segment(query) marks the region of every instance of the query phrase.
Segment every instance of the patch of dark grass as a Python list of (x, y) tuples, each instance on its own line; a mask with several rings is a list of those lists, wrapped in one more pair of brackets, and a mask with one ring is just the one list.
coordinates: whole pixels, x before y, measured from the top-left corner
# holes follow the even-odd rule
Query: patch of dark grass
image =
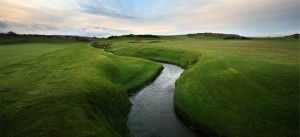
[(149, 41), (151, 42), (147, 42), (150, 43), (162, 43), (164, 41)]
[(107, 48), (112, 44), (108, 43), (104, 43), (100, 42), (102, 43), (98, 42), (95, 42), (90, 45), (96, 48), (105, 49)]

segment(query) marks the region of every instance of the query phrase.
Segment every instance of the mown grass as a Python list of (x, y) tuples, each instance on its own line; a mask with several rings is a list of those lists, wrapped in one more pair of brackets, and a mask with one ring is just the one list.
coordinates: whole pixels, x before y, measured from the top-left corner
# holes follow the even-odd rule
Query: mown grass
[(182, 75), (176, 83), (175, 100), (175, 104), (179, 110), (187, 114), (189, 120), (199, 125), (206, 127), (221, 136), (256, 136), (267, 137), (282, 136), (297, 137), (299, 134), (299, 39), (285, 38), (278, 38), (243, 40), (222, 40), (224, 39), (208, 36), (199, 36), (191, 37), (190, 36), (161, 36), (159, 40), (164, 42), (156, 43), (149, 43), (149, 40), (144, 40), (139, 43), (127, 43), (132, 39), (115, 39), (110, 49), (116, 54), (146, 58), (153, 60), (165, 61), (180, 65), (185, 68), (193, 63), (199, 54), (199, 61), (195, 64), (189, 67)]
[(50, 44), (32, 43), (30, 44), (20, 44), (0, 46), (0, 66), (1, 70), (0, 91), (0, 103), (1, 107), (0, 120), (0, 130), (1, 136), (38, 137), (43, 136), (47, 137), (60, 136), (72, 137), (77, 136), (101, 136), (105, 137), (118, 136), (131, 136), (127, 127), (127, 115), (130, 109), (130, 103), (128, 97), (127, 90), (142, 84), (146, 81), (161, 69), (161, 65), (147, 60), (128, 57), (119, 57), (108, 54), (100, 50), (82, 43), (72, 44)]
[(71, 45), (75, 44), (79, 45), (77, 43), (67, 44), (60, 44), (42, 43), (38, 43), (32, 44), (34, 43), (30, 43), (28, 44), (24, 44), (8, 45), (4, 45), (0, 46), (0, 53), (1, 51), (0, 58), (1, 58), (0, 63), (0, 67), (7, 67), (11, 65), (19, 63), (23, 61), (26, 61), (37, 58), (38, 57), (43, 54), (45, 54), (59, 50), (67, 47)]

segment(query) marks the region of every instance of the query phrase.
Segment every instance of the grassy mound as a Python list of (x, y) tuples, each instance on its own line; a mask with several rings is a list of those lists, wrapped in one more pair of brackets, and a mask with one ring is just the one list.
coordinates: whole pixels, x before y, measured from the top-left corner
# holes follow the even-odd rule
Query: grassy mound
[(162, 66), (160, 64), (141, 59), (126, 57), (119, 57), (110, 55), (98, 49), (80, 44), (37, 44), (4, 45), (0, 47), (1, 62), (0, 99), (1, 103), (0, 124), (1, 136), (50, 136), (71, 136), (101, 136), (105, 137), (118, 136), (131, 136), (127, 127), (127, 117), (130, 107), (127, 90), (142, 84), (160, 70)]
[(185, 50), (172, 49), (155, 47), (147, 46), (138, 46), (132, 45), (130, 46), (119, 46), (112, 48), (112, 51), (118, 55), (129, 56), (144, 58), (156, 61), (174, 64), (178, 65), (184, 68), (186, 68), (191, 65), (197, 62), (197, 60), (200, 55), (200, 54), (191, 51)]
[(297, 121), (299, 121), (298, 114), (299, 107), (298, 100), (299, 90), (298, 81), (299, 69), (296, 65), (292, 66), (287, 66), (286, 64), (265, 62), (256, 60), (240, 59), (227, 57), (225, 60), (217, 57), (203, 56), (195, 66), (187, 71), (177, 82), (175, 100), (177, 108), (187, 114), (189, 119), (198, 126), (208, 127), (218, 134), (228, 136), (271, 136), (297, 136), (299, 126)]
[(277, 38), (266, 38), (262, 39), (252, 38), (252, 40), (225, 40), (209, 36), (200, 36), (196, 38), (188, 36), (175, 36), (161, 37), (162, 43), (149, 43), (145, 42), (137, 45), (127, 43), (130, 39), (114, 41), (110, 49), (117, 54), (140, 57), (155, 60), (165, 61), (177, 64), (186, 68), (190, 63), (186, 63), (193, 60), (194, 55), (201, 55), (199, 61), (185, 71), (176, 83), (175, 100), (175, 104), (180, 111), (184, 113), (189, 122), (200, 127), (205, 127), (207, 132), (213, 132), (220, 136), (260, 136), (264, 137), (283, 136), (299, 136), (299, 40), (295, 39)]

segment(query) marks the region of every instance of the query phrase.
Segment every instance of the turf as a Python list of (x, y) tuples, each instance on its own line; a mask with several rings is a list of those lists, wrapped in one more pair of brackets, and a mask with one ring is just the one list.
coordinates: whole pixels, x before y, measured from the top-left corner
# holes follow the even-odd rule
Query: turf
[(131, 56), (149, 59), (152, 60), (162, 62), (176, 64), (184, 68), (186, 68), (191, 65), (197, 62), (199, 55), (198, 53), (184, 50), (172, 49), (158, 47), (154, 47), (139, 45), (129, 45), (127, 46), (123, 46), (116, 48), (113, 49), (113, 53), (114, 52), (123, 56)]
[(263, 38), (265, 39), (252, 38), (252, 40), (224, 40), (220, 38), (209, 36), (196, 35), (192, 37), (182, 35), (180, 36), (161, 36), (158, 40), (161, 42), (150, 42), (154, 40), (143, 39), (136, 43), (131, 43), (132, 38), (117, 38), (111, 41), (112, 45), (109, 47), (115, 54), (122, 55), (140, 57), (155, 60), (164, 61), (176, 64), (188, 69), (185, 71), (176, 83), (175, 100), (175, 105), (182, 111), (187, 114), (189, 119), (195, 123), (207, 127), (220, 136), (256, 136), (267, 137), (282, 136), (297, 137), (299, 134), (299, 39), (287, 38)]
[(0, 65), (1, 70), (0, 77), (0, 103), (1, 107), (0, 120), (0, 132), (3, 137), (13, 136), (17, 137), (64, 136), (68, 137), (81, 136), (102, 136), (104, 137), (131, 136), (127, 127), (127, 115), (131, 107), (128, 97), (127, 90), (142, 84), (146, 81), (161, 69), (162, 65), (147, 60), (128, 57), (122, 57), (114, 56), (82, 43), (69, 44), (59, 43), (29, 43), (27, 44), (16, 44), (0, 46)]
[(0, 53), (1, 51), (0, 58), (1, 58), (0, 63), (0, 67), (7, 67), (14, 64), (21, 63), (22, 61), (26, 61), (37, 58), (38, 57), (44, 54), (45, 54), (58, 50), (68, 47), (71, 44), (60, 44), (40, 43), (28, 43), (30, 44), (26, 44), (8, 45), (1, 45), (0, 48)]

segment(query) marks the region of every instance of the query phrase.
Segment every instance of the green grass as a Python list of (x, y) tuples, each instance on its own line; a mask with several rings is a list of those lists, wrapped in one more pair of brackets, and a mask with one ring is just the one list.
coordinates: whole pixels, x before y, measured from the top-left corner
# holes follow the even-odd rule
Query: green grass
[(184, 50), (172, 49), (157, 47), (145, 46), (145, 47), (142, 45), (130, 45), (126, 46), (121, 46), (117, 48), (114, 48), (113, 51), (114, 52), (117, 54), (119, 54), (125, 56), (131, 56), (149, 59), (151, 60), (169, 63), (176, 64), (184, 68), (186, 68), (192, 64), (193, 64), (198, 61), (197, 60), (199, 56), (200, 55), (195, 52), (193, 52)]
[[(119, 55), (134, 56), (177, 64), (185, 68), (189, 66), (176, 83), (175, 100), (175, 105), (182, 111), (188, 115), (189, 119), (198, 124), (209, 128), (216, 133), (223, 136), (256, 136), (267, 137), (282, 136), (297, 137), (299, 134), (299, 39), (283, 38), (240, 40), (224, 40), (220, 38), (205, 36), (199, 36), (191, 37), (180, 35), (182, 36), (162, 36), (159, 40), (163, 42), (151, 43), (149, 39), (142, 40), (138, 43), (127, 43), (133, 39), (126, 38), (112, 40), (113, 45), (109, 47), (113, 52)], [(200, 58), (196, 64), (192, 65), (197, 58)]]
[[(175, 100), (175, 105), (189, 117), (194, 123), (206, 126), (219, 135), (228, 136), (260, 136), (265, 137), (282, 136), (297, 137), (299, 133), (299, 39), (283, 38), (240, 40), (224, 40), (218, 37), (200, 35), (190, 36), (179, 35), (181, 36), (162, 36), (155, 38), (128, 36), (112, 39), (100, 39), (96, 42), (113, 44), (108, 49), (119, 55), (132, 56), (176, 64), (187, 69), (176, 83)], [(51, 43), (37, 43), (17, 44), (12, 39), (0, 42), (0, 104), (1, 108), (0, 119), (0, 130), (1, 136), (116, 136), (130, 136), (126, 121), (130, 106), (127, 92), (145, 83), (161, 69), (161, 65), (150, 61), (129, 57), (122, 57), (110, 55), (85, 43), (63, 43), (59, 40), (55, 42), (41, 39), (37, 40), (31, 39), (25, 42), (39, 42), (47, 41)]]
[(74, 44), (54, 43), (33, 43), (29, 44), (22, 44), (6, 45), (0, 46), (0, 67), (1, 71), (0, 76), (0, 103), (1, 107), (0, 120), (0, 130), (1, 136), (30, 137), (35, 137), (46, 136), (44, 137), (61, 136), (71, 137), (78, 136), (102, 136), (104, 137), (131, 136), (127, 127), (127, 115), (130, 109), (130, 104), (127, 91), (131, 88), (142, 84), (146, 81), (161, 69), (161, 65), (147, 60), (128, 57), (121, 57), (110, 55), (100, 50), (81, 43)]
[(0, 63), (0, 68), (4, 67), (8, 67), (11, 65), (19, 63), (23, 61), (27, 61), (33, 59), (34, 59), (44, 54), (45, 54), (58, 50), (68, 47), (73, 44), (60, 44), (40, 43), (30, 43), (28, 44), (8, 45), (1, 45), (0, 48), (0, 53), (1, 51), (0, 58), (1, 58)]

